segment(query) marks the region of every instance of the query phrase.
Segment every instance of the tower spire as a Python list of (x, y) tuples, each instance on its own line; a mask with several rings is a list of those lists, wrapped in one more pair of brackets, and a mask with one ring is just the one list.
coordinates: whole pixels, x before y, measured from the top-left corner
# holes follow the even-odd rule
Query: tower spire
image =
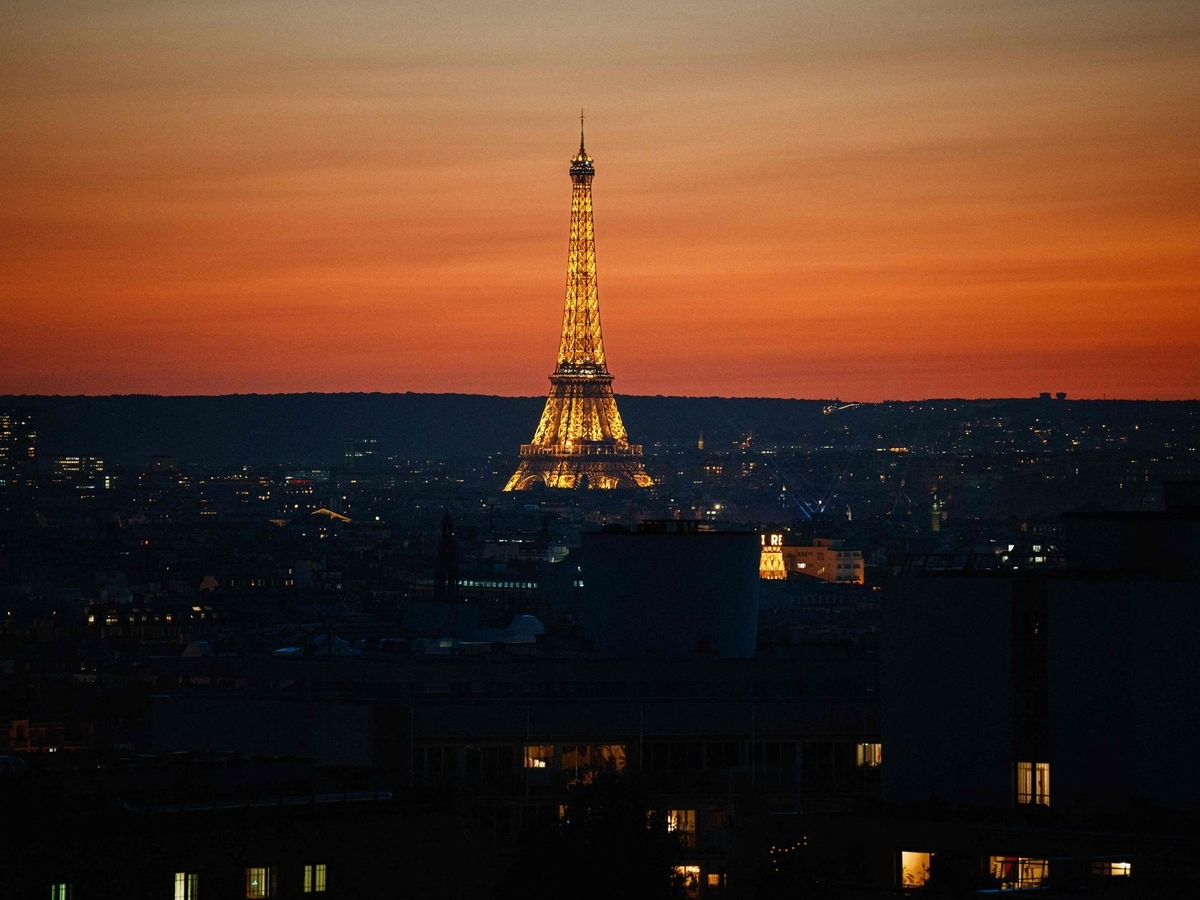
[(600, 321), (591, 187), (595, 172), (593, 160), (585, 153), (582, 109), (580, 151), (571, 159), (572, 201), (566, 289), (561, 337), (556, 366), (550, 377), (551, 389), (532, 443), (522, 446), (519, 467), (504, 487), (506, 491), (527, 489), (538, 483), (551, 487), (628, 488), (653, 486), (641, 460), (641, 446), (630, 444), (611, 388), (612, 378), (606, 364)]

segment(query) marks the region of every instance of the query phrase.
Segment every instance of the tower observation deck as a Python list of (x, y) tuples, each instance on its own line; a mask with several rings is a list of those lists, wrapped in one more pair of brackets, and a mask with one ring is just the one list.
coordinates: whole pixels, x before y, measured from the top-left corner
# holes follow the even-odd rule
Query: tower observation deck
[(578, 153), (571, 159), (572, 205), (565, 303), (560, 345), (547, 401), (532, 441), (521, 446), (519, 467), (504, 486), (505, 491), (529, 489), (540, 483), (553, 488), (646, 488), (654, 484), (644, 470), (641, 445), (630, 444), (612, 391), (612, 377), (607, 368), (600, 325), (591, 185), (595, 173), (593, 159), (586, 153), (581, 116), (581, 139)]

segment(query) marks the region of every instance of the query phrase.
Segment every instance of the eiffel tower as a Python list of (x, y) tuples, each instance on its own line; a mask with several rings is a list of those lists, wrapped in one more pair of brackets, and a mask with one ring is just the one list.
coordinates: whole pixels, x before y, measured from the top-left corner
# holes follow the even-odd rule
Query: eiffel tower
[(606, 365), (599, 314), (591, 185), (594, 175), (593, 159), (585, 152), (582, 114), (579, 152), (571, 159), (572, 205), (565, 306), (557, 365), (550, 378), (551, 388), (532, 442), (521, 446), (519, 467), (504, 486), (505, 491), (529, 489), (540, 483), (552, 488), (646, 488), (654, 483), (643, 467), (641, 445), (630, 444), (612, 390), (612, 379)]

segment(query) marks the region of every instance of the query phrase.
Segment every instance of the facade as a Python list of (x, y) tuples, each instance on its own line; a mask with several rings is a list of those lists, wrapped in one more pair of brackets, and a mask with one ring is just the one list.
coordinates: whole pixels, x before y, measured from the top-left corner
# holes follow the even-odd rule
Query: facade
[(0, 408), (0, 488), (13, 487), (31, 487), (37, 483), (37, 446), (36, 411), (28, 408)]
[(86, 456), (52, 456), (46, 462), (46, 475), (50, 482), (108, 487), (112, 475), (106, 472), (106, 463), (104, 457)]
[(648, 654), (679, 658), (701, 652), (717, 657), (748, 658), (754, 655), (757, 637), (760, 543), (758, 534), (700, 530), (697, 521), (645, 521), (634, 534), (617, 525), (583, 537), (581, 575), (585, 588), (584, 631), (599, 654), (608, 657), (630, 657)]
[[(1200, 775), (1187, 751), (1200, 737), (1200, 676), (1193, 662), (1200, 615), (1195, 601), (1200, 570), (1200, 511), (1195, 488), (1167, 485), (1165, 511), (1154, 513), (1084, 512), (1066, 515), (1068, 567), (1058, 572), (993, 573), (976, 570), (897, 578), (886, 586), (881, 667), (882, 739), (888, 750), (882, 770), (884, 800), (919, 813), (906, 829), (903, 850), (913, 855), (910, 886), (949, 876), (1009, 888), (1049, 887), (1128, 877), (1131, 897), (1145, 895), (1146, 885), (1194, 883), (1200, 876), (1197, 817), (1200, 812)], [(971, 828), (948, 828), (946, 810)]]
[(782, 551), (783, 545), (783, 535), (775, 533), (761, 534), (760, 577), (764, 580), (787, 580), (787, 570)]
[(787, 573), (809, 576), (830, 582), (863, 584), (865, 577), (865, 566), (861, 551), (845, 548), (840, 540), (816, 538), (810, 546), (782, 546), (782, 553)]
[[(154, 660), (150, 749), (169, 758), (178, 750), (225, 752), (257, 759), (307, 757), (319, 771), (371, 771), (400, 801), (452, 816), (460, 833), (441, 853), (457, 860), (465, 846), (493, 852), (493, 879), (531, 825), (561, 816), (575, 786), (590, 783), (608, 770), (625, 773), (680, 838), (679, 873), (694, 878), (692, 897), (752, 896), (758, 855), (734, 850), (756, 845), (767, 814), (794, 820), (799, 812), (846, 812), (878, 796), (879, 758), (877, 673), (874, 657), (843, 648), (817, 648), (787, 656), (752, 659), (597, 659), (501, 654), (490, 649), (431, 659), (407, 655), (352, 658), (223, 658)], [(420, 879), (432, 862), (398, 842), (392, 847)], [(347, 855), (341, 848), (312, 859), (328, 863), (330, 875), (346, 872)]]
[(144, 470), (147, 475), (166, 475), (178, 472), (178, 464), (175, 456), (161, 455), (149, 455), (144, 458)]
[(607, 368), (600, 323), (591, 187), (595, 167), (584, 146), (581, 117), (581, 140), (578, 153), (571, 159), (572, 210), (565, 307), (557, 366), (550, 377), (551, 389), (532, 442), (521, 446), (519, 467), (505, 485), (504, 491), (525, 490), (540, 484), (552, 488), (646, 488), (654, 483), (644, 470), (641, 445), (630, 444), (612, 389), (612, 377)]
[[(1200, 612), (1195, 602), (1200, 564), (1200, 509), (1170, 502), (1162, 514), (1080, 513), (1067, 516), (1068, 570), (1056, 573), (1020, 574), (960, 573), (896, 579), (888, 588), (884, 611), (885, 738), (889, 744), (888, 787), (895, 800), (915, 801), (935, 795), (945, 802), (991, 808), (1068, 805), (1075, 809), (1125, 809), (1135, 803), (1200, 810), (1200, 775), (1180, 748), (1200, 738), (1200, 713), (1193, 699), (1200, 690), (1200, 676), (1192, 662)], [(962, 754), (960, 745), (968, 734), (972, 750)]]
[(373, 437), (346, 437), (343, 443), (345, 468), (350, 473), (370, 473), (380, 471), (382, 460), (380, 454), (378, 438)]

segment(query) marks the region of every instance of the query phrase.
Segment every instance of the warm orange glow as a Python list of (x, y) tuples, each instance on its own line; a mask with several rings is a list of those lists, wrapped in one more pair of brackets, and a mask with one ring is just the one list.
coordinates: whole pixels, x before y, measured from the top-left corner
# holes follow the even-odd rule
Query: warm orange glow
[(262, 4), (107, 4), (11, 0), (5, 7), (0, 73), (0, 393), (458, 391), (540, 396), (559, 335), (566, 212), (562, 168), (578, 105), (588, 106), (589, 149), (604, 163), (597, 196), (609, 360), (623, 393), (857, 398), (1071, 395), (1179, 398), (1200, 396), (1200, 194), (1197, 186), (1200, 80), (1194, 77), (1200, 8), (1193, 0), (1081, 0), (1010, 4), (813, 1), (805, 4), (611, 3), (600, 17), (589, 3), (401, 4), (370, 0), (305, 5), (285, 15)]
[(1003, 887), (1011, 889), (1031, 888), (1040, 885), (1049, 877), (1050, 869), (1049, 859), (1015, 857), (993, 856), (989, 860), (989, 873)]
[(521, 462), (502, 490), (525, 490), (539, 484), (552, 488), (586, 487), (595, 489), (644, 488), (654, 484), (645, 471), (641, 458), (642, 446), (630, 443), (612, 390), (612, 378), (606, 366), (599, 307), (597, 269), (591, 191), (595, 165), (585, 149), (581, 115), (580, 149), (571, 161), (572, 199), (566, 294), (559, 351), (546, 404), (531, 443), (520, 446)]
[(673, 870), (682, 890), (683, 896), (689, 898), (700, 898), (701, 870), (699, 865), (676, 865)]
[(762, 548), (760, 554), (760, 578), (766, 580), (785, 580), (787, 576), (787, 571), (782, 551), (783, 536), (779, 534), (764, 535), (761, 538)]
[(901, 884), (906, 887), (920, 887), (925, 885), (929, 879), (932, 854), (927, 852), (921, 852), (901, 851)]
[(876, 742), (874, 743), (859, 743), (856, 750), (857, 764), (860, 767), (879, 767), (882, 763), (882, 757), (881, 744)]
[(1048, 762), (1017, 762), (1017, 804), (1050, 805), (1050, 767)]

